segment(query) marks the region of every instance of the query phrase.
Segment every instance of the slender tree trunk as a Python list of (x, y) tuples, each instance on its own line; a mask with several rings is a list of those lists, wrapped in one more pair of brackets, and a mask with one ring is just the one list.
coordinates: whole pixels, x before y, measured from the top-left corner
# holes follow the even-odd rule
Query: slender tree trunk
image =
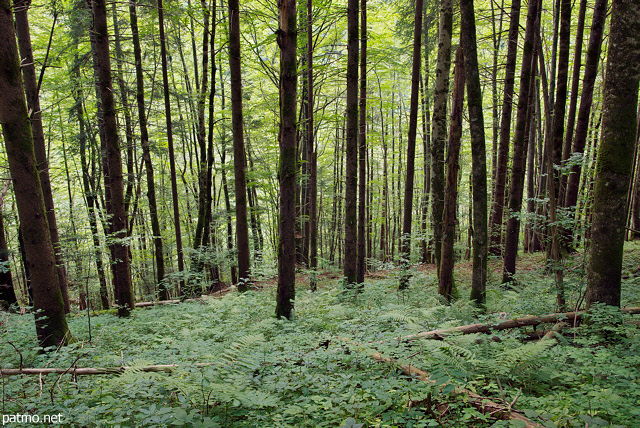
[(471, 294), (470, 298), (479, 306), (484, 306), (487, 272), (487, 253), (488, 247), (487, 234), (487, 205), (486, 156), (484, 126), (484, 119), (482, 107), (482, 93), (480, 83), (477, 49), (474, 6), (473, 0), (461, 0), (460, 4), (461, 16), (461, 43), (464, 53), (467, 90), (467, 98), (471, 136), (472, 162), (471, 180), (472, 184), (472, 208), (473, 216), (471, 220), (473, 229), (473, 269)]
[[(498, 65), (501, 41), (502, 37), (503, 17), (505, 12), (504, 7), (504, 0), (501, 0), (498, 31), (496, 31), (495, 6), (495, 1), (491, 0), (491, 4), (493, 49), (493, 59), (491, 79), (492, 87), (492, 113), (493, 118), (492, 131), (492, 174), (491, 177), (494, 184), (497, 171), (497, 157), (500, 126), (500, 120), (498, 108)], [(519, 20), (519, 1), (518, 3), (518, 22)], [(513, 12), (513, 2), (512, 4), (512, 14)]]
[(490, 223), (490, 237), (489, 252), (494, 255), (501, 255), (501, 240), (503, 223), (505, 199), (505, 192), (507, 180), (507, 167), (509, 156), (509, 149), (514, 90), (515, 84), (515, 72), (517, 57), (520, 9), (521, 5), (520, 0), (514, 0), (511, 5), (508, 45), (505, 73), (500, 132), (496, 167), (495, 180), (493, 187), (492, 204)]
[(526, 130), (530, 85), (532, 73), (532, 61), (535, 61), (534, 51), (535, 37), (539, 23), (538, 14), (539, 0), (531, 0), (528, 9), (524, 43), (516, 123), (514, 138), (514, 151), (511, 174), (509, 200), (509, 215), (505, 245), (503, 283), (513, 281), (518, 247), (520, 221), (516, 215), (520, 212), (522, 204), (524, 174), (526, 165)]
[(366, 269), (366, 250), (365, 245), (366, 215), (366, 166), (367, 144), (366, 140), (367, 92), (367, 0), (361, 0), (361, 18), (360, 57), (360, 82), (359, 105), (359, 126), (358, 161), (359, 167), (358, 190), (358, 207), (357, 256), (357, 283), (363, 288)]
[(431, 191), (432, 225), (434, 232), (435, 258), (438, 271), (440, 271), (441, 251), (442, 241), (444, 200), (445, 196), (444, 153), (445, 143), (447, 136), (447, 101), (449, 90), (449, 80), (451, 56), (451, 44), (453, 21), (453, 7), (452, 0), (440, 0), (439, 38), (434, 95), (433, 126), (431, 153)]
[(448, 301), (456, 297), (457, 292), (454, 282), (453, 274), (455, 259), (454, 247), (456, 223), (456, 214), (458, 187), (459, 159), (462, 130), (462, 120), (464, 96), (465, 74), (465, 67), (462, 47), (457, 48), (454, 77), (454, 85), (452, 97), (452, 107), (448, 149), (447, 162), (447, 175), (444, 206), (442, 252), (440, 267), (438, 293)]
[(44, 198), (50, 236), (54, 247), (54, 253), (56, 261), (58, 279), (64, 302), (66, 314), (70, 312), (69, 294), (68, 294), (65, 265), (62, 257), (51, 184), (42, 120), (37, 81), (31, 41), (29, 32), (28, 11), (31, 1), (23, 0), (14, 0), (15, 16), (15, 30), (17, 34), (21, 61), (21, 66), (32, 129), (33, 141), (42, 190)]
[(17, 304), (17, 299), (13, 283), (9, 261), (9, 256), (10, 252), (6, 240), (4, 224), (4, 215), (1, 211), (1, 203), (0, 205), (0, 261), (5, 267), (0, 273), (0, 308), (7, 309), (13, 304)]
[(307, 105), (308, 109), (307, 143), (308, 143), (311, 156), (311, 169), (309, 179), (310, 205), (310, 247), (309, 266), (312, 271), (310, 281), (310, 290), (315, 291), (317, 287), (317, 279), (316, 275), (317, 263), (318, 212), (317, 207), (317, 152), (314, 145), (314, 81), (313, 58), (313, 4), (312, 0), (307, 0), (307, 41), (308, 93)]
[(627, 191), (631, 174), (631, 166), (637, 128), (637, 117), (638, 93), (640, 77), (640, 2), (634, 1), (613, 0), (612, 5), (610, 40), (606, 70), (603, 110), (602, 137), (598, 151), (596, 171), (591, 232), (590, 262), (588, 271), (586, 301), (588, 307), (597, 302), (620, 307), (622, 260), (626, 218), (625, 210)]
[[(160, 40), (163, 81), (163, 87), (166, 123), (167, 127), (166, 131), (169, 153), (169, 157), (172, 193), (172, 201), (176, 242), (176, 248), (178, 263), (178, 273), (184, 272), (184, 263), (182, 245), (182, 237), (180, 221), (180, 215), (178, 198), (177, 179), (173, 138), (173, 134), (168, 76), (168, 68), (166, 48), (166, 41), (164, 27), (164, 12), (162, 0), (158, 0), (158, 8)], [(182, 295), (185, 284), (182, 278), (179, 285), (178, 295)]]
[(295, 299), (295, 226), (296, 220), (295, 213), (296, 155), (296, 112), (297, 90), (297, 23), (296, 0), (281, 0), (279, 4), (279, 18), (278, 43), (280, 51), (280, 157), (279, 178), (280, 182), (279, 213), (279, 229), (280, 243), (278, 247), (278, 282), (276, 312), (277, 317), (291, 318), (293, 311), (293, 303)]
[(26, 262), (29, 267), (33, 292), (34, 312), (39, 314), (35, 318), (36, 332), (40, 346), (44, 348), (66, 345), (71, 339), (65, 315), (63, 297), (59, 286), (54, 249), (49, 231), (43, 194), (34, 147), (30, 120), (25, 99), (25, 94), (20, 74), (20, 60), (17, 50), (11, 5), (9, 0), (0, 0), (0, 120), (10, 172), (13, 179), (14, 190), (26, 256)]
[(345, 229), (344, 254), (344, 276), (347, 285), (357, 284), (357, 257), (353, 256), (357, 254), (357, 204), (358, 140), (358, 22), (359, 0), (348, 0), (348, 33), (347, 48), (348, 52), (347, 65), (347, 82), (346, 117), (347, 121), (346, 130), (346, 175), (345, 198), (345, 216), (344, 225)]
[(127, 215), (124, 204), (124, 193), (121, 154), (117, 129), (115, 105), (112, 85), (106, 12), (106, 5), (104, 0), (93, 0), (94, 30), (96, 37), (96, 46), (98, 66), (98, 82), (103, 109), (103, 124), (105, 136), (107, 165), (109, 174), (105, 174), (105, 185), (109, 188), (110, 196), (110, 202), (107, 207), (110, 217), (110, 232), (115, 240), (110, 245), (114, 260), (114, 287), (119, 316), (128, 316), (130, 311), (134, 308), (134, 296), (131, 281), (129, 251), (128, 245), (124, 241), (127, 235)]
[(238, 0), (229, 0), (229, 61), (231, 80), (232, 126), (233, 136), (235, 189), (236, 203), (236, 242), (238, 253), (238, 272), (239, 278), (238, 291), (243, 292), (248, 289), (250, 263), (247, 215), (247, 202), (244, 140), (243, 131), (242, 91), (241, 72), (240, 45), (240, 33), (239, 4)]
[(164, 281), (165, 273), (163, 242), (158, 213), (155, 189), (155, 182), (153, 166), (151, 161), (151, 157), (149, 140), (144, 92), (144, 75), (142, 65), (142, 58), (139, 38), (136, 0), (130, 0), (129, 7), (130, 17), (130, 21), (136, 68), (136, 94), (140, 132), (140, 142), (143, 153), (143, 159), (145, 166), (147, 186), (147, 194), (149, 206), (149, 211), (154, 243), (156, 268), (158, 284), (159, 300), (165, 300), (168, 298), (166, 285)]

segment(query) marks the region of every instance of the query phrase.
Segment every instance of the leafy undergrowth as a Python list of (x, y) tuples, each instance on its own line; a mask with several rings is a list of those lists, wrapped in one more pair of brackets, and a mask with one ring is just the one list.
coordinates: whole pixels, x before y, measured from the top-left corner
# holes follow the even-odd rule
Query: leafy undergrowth
[[(26, 315), (1, 315), (1, 368), (33, 367), (94, 367), (133, 366), (122, 374), (71, 377), (63, 375), (3, 377), (2, 414), (63, 414), (63, 426), (76, 427), (342, 427), (465, 427), (520, 426), (515, 422), (496, 421), (467, 404), (462, 396), (455, 396), (454, 387), (462, 387), (519, 410), (546, 427), (640, 426), (640, 337), (636, 326), (622, 323), (627, 317), (611, 309), (597, 308), (589, 325), (558, 339), (523, 343), (520, 331), (447, 337), (444, 341), (424, 340), (401, 344), (396, 337), (433, 329), (553, 312), (555, 296), (553, 280), (543, 274), (541, 255), (525, 257), (531, 269), (523, 269), (518, 287), (507, 291), (495, 285), (489, 287), (487, 313), (481, 314), (466, 302), (469, 268), (462, 263), (456, 272), (462, 298), (448, 307), (436, 297), (433, 269), (416, 269), (408, 292), (396, 292), (399, 272), (391, 271), (367, 281), (363, 294), (355, 294), (340, 287), (338, 280), (325, 280), (317, 293), (306, 292), (304, 283), (299, 283), (294, 321), (274, 319), (274, 286), (264, 283), (262, 290), (177, 305), (135, 310), (129, 319), (120, 319), (111, 313), (91, 317), (91, 342), (89, 338), (89, 318), (81, 314), (69, 318), (76, 344), (42, 355), (34, 347), (33, 317)], [(404, 364), (408, 363), (431, 373), (434, 384), (410, 379), (394, 367), (369, 358), (374, 350)], [(585, 285), (580, 256), (566, 266), (567, 293), (572, 302), (579, 301)], [(633, 276), (624, 283), (625, 304), (637, 303), (638, 284)], [(156, 364), (177, 364), (171, 373), (147, 373), (135, 368)], [(633, 273), (634, 263), (629, 261), (624, 269)], [(497, 282), (495, 270), (491, 281)]]

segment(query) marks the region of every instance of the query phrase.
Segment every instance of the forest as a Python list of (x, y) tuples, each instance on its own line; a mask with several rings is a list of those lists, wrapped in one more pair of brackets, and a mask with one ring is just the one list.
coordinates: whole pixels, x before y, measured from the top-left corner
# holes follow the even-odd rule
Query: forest
[(0, 368), (3, 426), (136, 427), (640, 427), (640, 161), (640, 0), (225, 0), (0, 0)]

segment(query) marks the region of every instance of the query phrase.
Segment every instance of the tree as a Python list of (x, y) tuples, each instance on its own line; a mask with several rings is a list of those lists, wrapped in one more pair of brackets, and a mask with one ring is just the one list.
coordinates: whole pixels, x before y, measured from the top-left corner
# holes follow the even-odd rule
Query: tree
[(280, 201), (278, 261), (278, 280), (276, 316), (291, 319), (295, 295), (295, 226), (296, 222), (295, 209), (295, 196), (297, 160), (296, 151), (296, 112), (297, 90), (297, 23), (296, 0), (284, 0), (279, 2), (279, 17), (278, 44), (280, 48), (280, 163), (279, 170), (280, 190), (279, 203)]
[[(0, 270), (0, 308), (6, 309), (13, 304), (17, 303), (17, 298), (15, 292), (9, 261), (9, 251), (5, 234), (4, 219), (4, 215), (1, 210), (2, 204), (0, 202), (0, 263), (4, 266)], [(8, 190), (8, 181), (5, 190)]]
[(357, 257), (353, 256), (357, 254), (357, 211), (358, 135), (358, 22), (359, 0), (349, 0), (347, 14), (348, 18), (347, 37), (347, 63), (346, 136), (346, 167), (344, 241), (344, 276), (347, 285), (357, 284)]
[(477, 52), (474, 6), (473, 0), (461, 0), (460, 4), (461, 12), (461, 43), (464, 54), (465, 69), (466, 73), (467, 99), (469, 115), (469, 123), (471, 135), (472, 165), (473, 234), (473, 268), (471, 298), (477, 305), (484, 305), (487, 271), (487, 211), (486, 156), (482, 99)]
[(449, 79), (451, 56), (451, 44), (453, 21), (453, 9), (452, 0), (441, 0), (440, 7), (439, 36), (434, 93), (433, 124), (431, 151), (431, 190), (432, 220), (435, 248), (434, 254), (438, 271), (440, 270), (442, 239), (442, 221), (444, 207), (445, 189), (444, 160), (444, 150), (447, 133), (447, 98), (449, 90)]
[[(409, 127), (407, 137), (407, 162), (406, 177), (404, 199), (404, 213), (403, 224), (401, 256), (405, 265), (404, 269), (408, 269), (411, 247), (411, 237), (413, 204), (415, 161), (415, 151), (417, 128), (419, 87), (420, 79), (421, 57), (421, 37), (423, 13), (423, 0), (416, 0), (415, 7), (415, 21), (413, 43), (410, 108)], [(407, 289), (409, 279), (408, 272), (405, 272), (401, 278), (400, 289)]]
[(365, 216), (366, 210), (366, 167), (367, 145), (366, 139), (367, 97), (367, 24), (366, 16), (367, 10), (367, 4), (366, 0), (361, 0), (361, 13), (360, 70), (359, 118), (358, 167), (359, 172), (358, 183), (358, 220), (357, 243), (357, 284), (363, 287), (366, 268), (366, 255), (365, 240), (366, 220)]
[(591, 240), (586, 299), (587, 306), (600, 302), (620, 307), (622, 259), (626, 220), (626, 206), (637, 127), (636, 116), (640, 75), (640, 1), (613, 0), (612, 5), (610, 39), (606, 70), (602, 125), (602, 135), (597, 158), (591, 232)]
[(229, 0), (228, 4), (229, 18), (229, 59), (231, 82), (232, 124), (234, 160), (235, 189), (236, 203), (236, 240), (238, 255), (238, 291), (246, 291), (248, 287), (250, 262), (247, 216), (247, 201), (244, 140), (243, 129), (242, 88), (241, 73), (239, 4), (238, 0)]
[(131, 282), (129, 249), (125, 239), (127, 235), (127, 213), (125, 208), (122, 165), (116, 117), (116, 112), (113, 91), (109, 51), (109, 43), (105, 0), (93, 0), (94, 30), (96, 40), (98, 83), (103, 110), (103, 121), (101, 125), (105, 136), (107, 168), (103, 171), (106, 185), (109, 190), (109, 201), (107, 205), (107, 210), (110, 217), (110, 246), (113, 257), (114, 287), (119, 316), (128, 316), (130, 311), (134, 308), (134, 296)]
[(20, 64), (13, 21), (13, 12), (9, 0), (0, 0), (0, 119), (9, 166), (14, 186), (14, 190), (26, 255), (26, 262), (29, 266), (33, 295), (33, 300), (37, 338), (41, 347), (55, 347), (67, 344), (71, 339), (65, 315), (63, 298), (59, 285), (54, 250), (47, 221), (43, 192), (37, 167), (30, 120), (25, 99), (25, 94), (20, 73)]

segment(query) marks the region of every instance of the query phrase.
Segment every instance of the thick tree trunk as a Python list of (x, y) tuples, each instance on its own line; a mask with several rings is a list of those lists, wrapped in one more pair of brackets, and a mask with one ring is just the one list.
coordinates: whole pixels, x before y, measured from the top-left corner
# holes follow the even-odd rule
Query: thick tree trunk
[(458, 47), (456, 57), (450, 129), (447, 159), (447, 174), (443, 222), (442, 256), (440, 265), (438, 293), (448, 301), (456, 297), (457, 292), (455, 287), (453, 274), (455, 258), (454, 247), (456, 223), (456, 216), (458, 187), (459, 159), (462, 130), (462, 120), (464, 96), (465, 74), (464, 57), (462, 47)]
[(589, 270), (588, 272), (586, 302), (588, 307), (597, 302), (602, 302), (609, 305), (620, 306), (622, 260), (626, 218), (625, 206), (636, 134), (637, 121), (638, 89), (640, 77), (640, 1), (613, 0), (612, 7), (610, 40), (607, 64), (603, 108), (602, 137), (599, 148), (596, 168)]
[(94, 27), (98, 66), (98, 82), (103, 109), (103, 123), (106, 147), (106, 155), (108, 170), (104, 177), (105, 183), (110, 192), (110, 202), (107, 206), (110, 217), (110, 232), (115, 239), (110, 245), (114, 259), (114, 286), (119, 316), (128, 316), (130, 311), (134, 308), (134, 296), (131, 281), (129, 251), (128, 245), (124, 242), (127, 235), (127, 214), (125, 210), (122, 164), (116, 119), (116, 114), (111, 74), (108, 32), (106, 13), (106, 5), (104, 0), (93, 0)]
[(278, 174), (280, 183), (279, 212), (278, 280), (276, 311), (276, 316), (291, 319), (293, 312), (293, 305), (295, 298), (295, 225), (296, 221), (295, 212), (296, 162), (296, 112), (297, 90), (297, 23), (296, 0), (284, 0), (279, 3), (279, 18), (278, 43), (280, 51), (280, 165)]
[(64, 301), (66, 314), (70, 312), (70, 307), (66, 276), (66, 269), (62, 258), (51, 184), (42, 120), (35, 66), (29, 29), (28, 12), (30, 1), (24, 0), (14, 0), (15, 18), (15, 25), (18, 41), (21, 60), (21, 66), (27, 102), (30, 114), (34, 147), (47, 216), (49, 231), (54, 248), (54, 253), (56, 260), (58, 280)]
[(353, 256), (357, 254), (357, 203), (358, 139), (358, 24), (359, 0), (348, 0), (348, 25), (347, 46), (348, 54), (347, 63), (346, 134), (346, 174), (344, 228), (345, 226), (344, 249), (344, 264), (343, 269), (346, 285), (357, 284), (357, 257)]
[(511, 6), (507, 56), (505, 70), (503, 98), (499, 141), (495, 172), (495, 180), (493, 184), (492, 207), (490, 221), (490, 237), (489, 252), (494, 255), (501, 255), (501, 240), (503, 223), (505, 199), (505, 192), (507, 180), (507, 166), (508, 162), (513, 101), (515, 82), (515, 71), (517, 59), (520, 9), (521, 5), (520, 0), (513, 0)]
[(65, 315), (63, 297), (59, 286), (54, 249), (49, 231), (43, 194), (33, 142), (31, 126), (20, 71), (20, 61), (16, 43), (11, 4), (8, 0), (0, 0), (0, 120), (10, 172), (13, 179), (14, 190), (26, 255), (26, 262), (29, 267), (33, 292), (34, 311), (40, 315), (35, 318), (36, 332), (40, 346), (44, 348), (65, 345), (71, 339)]
[(526, 130), (530, 85), (532, 73), (532, 61), (535, 61), (534, 51), (535, 37), (539, 23), (538, 12), (539, 0), (531, 0), (528, 9), (524, 43), (516, 123), (514, 138), (514, 150), (510, 182), (509, 205), (509, 218), (507, 224), (507, 230), (504, 255), (504, 266), (503, 283), (512, 281), (515, 273), (515, 267), (518, 247), (520, 222), (517, 216), (521, 209), (526, 158)]
[(235, 189), (236, 203), (236, 243), (238, 254), (238, 291), (243, 292), (248, 290), (250, 262), (247, 216), (247, 201), (244, 140), (243, 131), (242, 88), (241, 76), (239, 4), (238, 0), (229, 0), (229, 61), (231, 80), (232, 126), (233, 137)]
[(471, 179), (472, 183), (473, 216), (472, 220), (473, 234), (473, 268), (471, 294), (470, 299), (480, 306), (484, 305), (487, 273), (487, 195), (486, 172), (486, 156), (484, 126), (484, 119), (482, 107), (482, 93), (480, 83), (476, 38), (474, 4), (473, 0), (461, 0), (460, 4), (461, 16), (461, 42), (464, 53), (465, 70), (466, 70), (467, 99), (469, 114), (469, 123), (471, 135), (472, 163)]
[[(163, 88), (166, 122), (167, 128), (166, 132), (168, 145), (172, 195), (172, 202), (176, 243), (176, 248), (179, 274), (184, 271), (184, 263), (182, 247), (182, 238), (178, 197), (177, 179), (173, 138), (173, 132), (171, 114), (171, 108), (168, 77), (168, 68), (166, 48), (166, 42), (164, 26), (164, 12), (162, 0), (158, 0), (158, 10), (162, 66), (163, 82)], [(178, 293), (181, 296), (185, 286), (184, 282), (181, 278)]]
[(434, 254), (438, 272), (440, 268), (442, 240), (444, 200), (445, 196), (444, 149), (447, 136), (447, 102), (449, 91), (449, 80), (451, 57), (451, 44), (453, 21), (453, 5), (452, 0), (440, 0), (439, 36), (437, 62), (435, 71), (436, 77), (434, 91), (433, 126), (431, 150), (431, 205), (432, 225), (434, 232)]
[(147, 186), (147, 195), (149, 206), (149, 211), (154, 243), (157, 280), (158, 284), (159, 300), (165, 300), (168, 298), (166, 285), (164, 281), (165, 273), (163, 242), (158, 215), (158, 211), (156, 198), (154, 172), (151, 157), (148, 131), (147, 126), (146, 107), (144, 93), (144, 78), (137, 20), (136, 0), (130, 0), (129, 7), (132, 38), (136, 68), (136, 94), (140, 132), (140, 142), (143, 153), (143, 159), (145, 166)]
[(360, 82), (359, 105), (359, 124), (358, 161), (359, 167), (358, 190), (358, 206), (357, 267), (357, 283), (362, 287), (364, 284), (364, 278), (366, 270), (366, 249), (365, 245), (366, 215), (366, 157), (367, 153), (366, 130), (366, 119), (367, 81), (366, 77), (367, 71), (367, 16), (367, 0), (361, 0), (361, 13), (360, 62)]

